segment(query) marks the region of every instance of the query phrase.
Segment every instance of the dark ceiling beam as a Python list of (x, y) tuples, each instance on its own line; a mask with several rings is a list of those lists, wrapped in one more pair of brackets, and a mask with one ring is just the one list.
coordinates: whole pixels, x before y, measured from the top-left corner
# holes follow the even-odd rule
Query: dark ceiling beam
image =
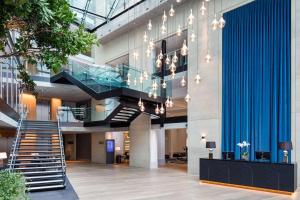
[(109, 22), (107, 21), (111, 21), (122, 15), (128, 11), (132, 9), (142, 3), (146, 1), (147, 0), (142, 0), (138, 2), (129, 7), (116, 15), (111, 18), (107, 20), (101, 24), (90, 30), (89, 32), (93, 33), (94, 32), (99, 28), (103, 26)]
[[(86, 13), (97, 17), (101, 18), (105, 20), (107, 20), (107, 17), (101, 15), (88, 11), (86, 11)], [(84, 12), (85, 12), (85, 10), (77, 7), (73, 6), (70, 5), (70, 7), (76, 10), (78, 10)]]

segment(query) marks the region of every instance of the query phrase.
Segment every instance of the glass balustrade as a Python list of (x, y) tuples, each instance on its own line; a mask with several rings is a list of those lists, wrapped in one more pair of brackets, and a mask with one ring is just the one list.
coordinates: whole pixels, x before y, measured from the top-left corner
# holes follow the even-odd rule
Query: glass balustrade
[(91, 89), (97, 93), (107, 92), (118, 88), (126, 88), (131, 89), (142, 92), (148, 93), (151, 91), (153, 94), (153, 83), (157, 84), (156, 94), (160, 97), (160, 86), (161, 80), (159, 76), (153, 75), (149, 75), (145, 76), (145, 73), (135, 68), (133, 68), (123, 64), (115, 66), (103, 65), (90, 65), (78, 62), (79, 61), (69, 60), (69, 64), (63, 67), (62, 70), (66, 72), (86, 86)]

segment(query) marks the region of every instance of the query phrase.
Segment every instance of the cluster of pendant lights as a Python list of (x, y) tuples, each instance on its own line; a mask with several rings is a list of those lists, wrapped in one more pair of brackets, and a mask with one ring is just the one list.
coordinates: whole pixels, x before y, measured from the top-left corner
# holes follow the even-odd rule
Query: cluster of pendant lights
[[(176, 74), (176, 65), (178, 61), (178, 58), (175, 51), (171, 59), (170, 55), (166, 55), (165, 60), (165, 64), (169, 66), (169, 71), (170, 69), (172, 79), (174, 79)], [(223, 29), (225, 26), (225, 21), (221, 13), (218, 20), (218, 15), (214, 12), (214, 18), (210, 25), (211, 25), (212, 30)], [(143, 38), (144, 43), (148, 43), (146, 51), (146, 55), (149, 59), (151, 53), (155, 46), (154, 40), (147, 35), (147, 31), (145, 31)], [(162, 21), (160, 29), (162, 35), (167, 33), (166, 23), (168, 18), (165, 10), (162, 16)], [(152, 88), (153, 94), (150, 90), (149, 97), (157, 98), (157, 91), (159, 86), (155, 79), (152, 84)], [(163, 64), (163, 60), (164, 56), (162, 49), (157, 57), (156, 62), (156, 67), (161, 68)], [(189, 50), (187, 44), (186, 40), (184, 40), (180, 51), (181, 56), (187, 56)], [(190, 27), (193, 25), (195, 18), (193, 14), (193, 10), (191, 9), (188, 17), (187, 18), (187, 23)], [(206, 3), (210, 2), (210, 0), (203, 0), (201, 5), (200, 10), (201, 15), (203, 15), (207, 12)], [(159, 108), (158, 103), (155, 109), (155, 114), (164, 114), (165, 110), (163, 102)], [(212, 56), (210, 54), (209, 48), (207, 45), (207, 53), (205, 56), (205, 62), (209, 64), (212, 60)], [(170, 108), (174, 106), (172, 99), (168, 96), (165, 105), (166, 108)], [(182, 36), (182, 28), (184, 27), (178, 24), (176, 32), (176, 36)], [(175, 16), (175, 10), (172, 4), (168, 13), (171, 18)], [(196, 38), (196, 35), (193, 29), (189, 37), (191, 42), (195, 42)], [(145, 108), (141, 97), (138, 104), (142, 112), (144, 112)], [(184, 76), (183, 76), (179, 84), (183, 87), (185, 87), (187, 83)], [(198, 85), (201, 80), (201, 76), (197, 73), (194, 80)], [(148, 32), (153, 28), (151, 19), (150, 19), (147, 25)], [(166, 89), (167, 85), (166, 81), (164, 79), (161, 85), (163, 89)], [(188, 93), (185, 97), (185, 101), (188, 102), (192, 99)], [(181, 2), (181, 0), (176, 0), (177, 4)], [(221, 0), (221, 5), (223, 1)]]

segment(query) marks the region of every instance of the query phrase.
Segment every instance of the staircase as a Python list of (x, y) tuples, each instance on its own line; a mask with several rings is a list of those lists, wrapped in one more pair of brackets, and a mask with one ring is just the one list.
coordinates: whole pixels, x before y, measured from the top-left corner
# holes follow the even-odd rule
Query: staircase
[(10, 171), (15, 171), (19, 172), (25, 176), (26, 184), (28, 191), (33, 191), (48, 190), (61, 189), (65, 188), (65, 170), (66, 166), (65, 161), (62, 137), (60, 130), (59, 122), (49, 121), (26, 121), (20, 120), (16, 139), (14, 143), (10, 157), (9, 166)]

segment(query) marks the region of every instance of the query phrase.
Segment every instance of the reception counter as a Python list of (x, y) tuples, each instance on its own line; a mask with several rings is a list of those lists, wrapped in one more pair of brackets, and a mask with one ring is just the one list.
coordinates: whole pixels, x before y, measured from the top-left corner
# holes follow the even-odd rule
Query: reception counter
[(284, 193), (292, 193), (296, 190), (297, 186), (297, 168), (296, 164), (271, 163), (261, 162), (257, 162), (233, 160), (209, 159), (200, 158), (200, 171), (199, 175), (202, 182), (220, 184), (245, 188), (254, 189), (265, 190), (273, 192)]

